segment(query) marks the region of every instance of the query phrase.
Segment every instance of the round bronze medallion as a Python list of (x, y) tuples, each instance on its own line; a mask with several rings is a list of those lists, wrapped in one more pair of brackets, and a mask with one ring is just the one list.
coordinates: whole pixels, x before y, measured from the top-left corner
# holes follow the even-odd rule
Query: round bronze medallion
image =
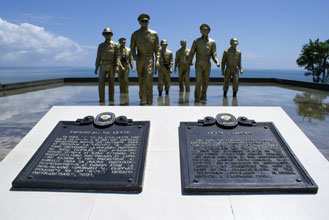
[(216, 116), (216, 120), (219, 125), (220, 126), (226, 128), (233, 128), (237, 126), (238, 122), (235, 117), (231, 114), (227, 113), (221, 113)]
[(112, 125), (115, 121), (115, 114), (110, 112), (104, 112), (99, 114), (98, 114), (95, 119), (94, 121), (95, 125), (100, 126), (107, 126)]

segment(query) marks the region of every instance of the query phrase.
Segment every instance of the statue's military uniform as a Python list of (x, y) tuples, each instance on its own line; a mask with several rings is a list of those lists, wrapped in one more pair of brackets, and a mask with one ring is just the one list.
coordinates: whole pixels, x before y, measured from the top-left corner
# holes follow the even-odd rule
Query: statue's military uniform
[(241, 54), (240, 50), (231, 48), (225, 50), (223, 54), (221, 65), (222, 65), (222, 71), (224, 74), (224, 81), (223, 90), (225, 93), (228, 89), (231, 77), (233, 77), (233, 91), (236, 92), (238, 91), (239, 75), (239, 68), (240, 70), (242, 69), (241, 64)]
[(114, 87), (115, 71), (115, 67), (120, 65), (120, 59), (119, 46), (116, 42), (110, 41), (109, 43), (105, 41), (106, 42), (102, 43), (98, 46), (96, 62), (96, 71), (100, 65), (99, 80), (99, 93), (100, 101), (103, 102), (105, 101), (105, 83), (106, 77), (108, 74), (109, 94), (109, 101), (114, 101)]
[(119, 68), (119, 73), (118, 71), (120, 88), (120, 93), (128, 93), (129, 91), (129, 87), (128, 89), (129, 84), (128, 79), (130, 70), (129, 65), (133, 66), (132, 54), (130, 49), (127, 47), (121, 47), (120, 45), (119, 52), (120, 50), (121, 63), (123, 68)]
[[(139, 92), (141, 103), (142, 104), (146, 103), (151, 104), (153, 103), (153, 85), (154, 63), (154, 58), (153, 53), (156, 57), (156, 62), (159, 58), (159, 40), (157, 32), (149, 29), (145, 30), (139, 29), (132, 34), (131, 39), (131, 43), (130, 47), (135, 60), (136, 60), (137, 69), (139, 81), (139, 86), (140, 90)], [(136, 52), (136, 46), (137, 48), (137, 55)]]
[(159, 61), (160, 65), (159, 71), (158, 82), (158, 90), (160, 94), (163, 90), (163, 84), (165, 87), (166, 93), (168, 94), (170, 87), (170, 74), (172, 70), (173, 66), (173, 56), (171, 51), (166, 49), (166, 51), (162, 50), (160, 52), (160, 57)]
[(177, 51), (176, 50), (175, 62), (175, 66), (178, 66), (179, 80), (179, 86), (180, 90), (178, 91), (183, 92), (184, 90), (184, 83), (186, 92), (190, 92), (190, 64), (188, 63), (188, 59), (190, 52), (190, 50), (181, 48)]
[(195, 67), (196, 77), (195, 92), (194, 97), (195, 95), (195, 101), (199, 101), (200, 99), (200, 89), (202, 85), (201, 97), (201, 100), (206, 100), (206, 96), (209, 79), (210, 72), (211, 68), (210, 58), (212, 58), (215, 63), (219, 63), (217, 56), (216, 49), (216, 44), (214, 40), (210, 38), (204, 39), (201, 37), (194, 41), (190, 52), (189, 59), (189, 63), (191, 63), (193, 59), (194, 54), (196, 53), (196, 60)]

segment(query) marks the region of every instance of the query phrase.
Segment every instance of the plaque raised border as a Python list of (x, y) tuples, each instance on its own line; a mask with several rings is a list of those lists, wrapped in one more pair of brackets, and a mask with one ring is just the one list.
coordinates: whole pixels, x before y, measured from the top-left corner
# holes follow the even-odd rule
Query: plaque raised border
[[(291, 193), (317, 193), (318, 187), (314, 181), (297, 158), (276, 127), (272, 122), (256, 122), (243, 117), (238, 118), (239, 124), (234, 128), (226, 128), (219, 125), (214, 118), (208, 116), (203, 120), (196, 122), (181, 122), (179, 129), (180, 162), (181, 170), (182, 194), (260, 194)], [(248, 134), (250, 141), (254, 138), (261, 140), (263, 134), (265, 139), (269, 137), (273, 140), (270, 147), (260, 145), (259, 149), (263, 151), (270, 150), (281, 152), (282, 158), (286, 158), (284, 163), (289, 165), (292, 170), (286, 173), (280, 174), (278, 170), (269, 169), (270, 165), (263, 171), (255, 171), (257, 166), (253, 164), (249, 171), (248, 165), (253, 162), (246, 160), (245, 156), (238, 154), (244, 154), (242, 150), (246, 148), (238, 138), (239, 134)], [(225, 140), (232, 140), (240, 150), (235, 151), (231, 150), (228, 153), (237, 155), (229, 155), (228, 160), (233, 161), (243, 158), (247, 165), (243, 166), (233, 167), (231, 162), (223, 162), (223, 156), (217, 156), (224, 153), (223, 149), (234, 148), (231, 146), (224, 146)], [(202, 153), (208, 151), (207, 147), (211, 145), (215, 146), (217, 155), (212, 155), (209, 153)], [(272, 159), (267, 157), (267, 162), (271, 163)], [(261, 134), (253, 134), (258, 130)], [(212, 141), (218, 142), (213, 145)], [(238, 160), (237, 164), (241, 163)]]
[[(133, 121), (121, 115), (114, 124), (110, 126), (100, 127), (87, 118), (75, 121), (59, 121), (56, 126), (49, 135), (12, 183), (12, 190), (26, 190), (55, 191), (81, 191), (104, 192), (115, 192), (138, 193), (142, 191), (144, 169), (145, 164), (150, 123), (149, 121)], [(92, 176), (81, 176), (77, 175), (73, 176), (49, 175), (37, 175), (33, 174), (36, 168), (54, 142), (56, 138), (66, 136), (71, 132), (76, 130), (86, 132), (94, 132), (104, 137), (112, 138), (117, 137), (127, 131), (132, 135), (139, 136), (138, 144), (136, 144), (136, 152), (133, 161), (134, 167), (133, 171), (128, 174), (124, 173), (114, 174), (108, 168), (104, 168), (104, 172), (96, 174)], [(102, 150), (111, 153), (110, 145), (105, 145)], [(92, 147), (89, 143), (88, 150)], [(81, 156), (85, 159), (85, 154)], [(72, 165), (77, 165), (78, 161)]]

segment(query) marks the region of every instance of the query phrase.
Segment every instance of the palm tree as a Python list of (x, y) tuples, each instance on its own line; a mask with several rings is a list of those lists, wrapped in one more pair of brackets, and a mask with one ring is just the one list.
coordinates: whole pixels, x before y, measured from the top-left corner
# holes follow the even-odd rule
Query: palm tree
[(328, 61), (329, 55), (329, 40), (322, 42), (320, 42), (318, 38), (313, 42), (310, 38), (309, 43), (310, 44), (305, 44), (302, 49), (301, 53), (296, 61), (296, 62), (299, 66), (303, 67), (307, 70), (309, 70), (304, 74), (305, 76), (312, 75), (313, 77), (313, 82), (319, 82), (321, 81), (322, 83), (328, 80), (329, 76), (329, 71), (328, 73), (329, 65)]
[(329, 61), (328, 63), (329, 59), (329, 38), (327, 41), (323, 42), (323, 48), (322, 46), (323, 50), (323, 82), (328, 82), (329, 80)]

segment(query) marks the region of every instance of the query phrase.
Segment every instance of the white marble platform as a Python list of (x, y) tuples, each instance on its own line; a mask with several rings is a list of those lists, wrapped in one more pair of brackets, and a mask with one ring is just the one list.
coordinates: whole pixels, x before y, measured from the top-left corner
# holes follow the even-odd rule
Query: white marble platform
[[(81, 220), (112, 219), (117, 220), (136, 219), (141, 220), (204, 219), (226, 219), (230, 220), (255, 219), (269, 220), (288, 219), (308, 219), (325, 220), (329, 219), (329, 163), (282, 109), (278, 107), (161, 107), (81, 106), (71, 106), (55, 107), (51, 109), (15, 148), (0, 164), (0, 220), (46, 220), (50, 219), (54, 220), (77, 219)], [(314, 180), (318, 184), (319, 190), (317, 194), (269, 195), (217, 195), (187, 196), (181, 194), (180, 170), (178, 136), (179, 121), (195, 121), (208, 115), (215, 116), (222, 111), (238, 116), (244, 116), (257, 121), (273, 121), (298, 158)], [(105, 111), (110, 111), (118, 115), (124, 115), (137, 121), (151, 120), (151, 125), (144, 178), (143, 193), (137, 194), (90, 193), (11, 191), (11, 183), (55, 126), (59, 120), (74, 120), (89, 115), (96, 115)]]

